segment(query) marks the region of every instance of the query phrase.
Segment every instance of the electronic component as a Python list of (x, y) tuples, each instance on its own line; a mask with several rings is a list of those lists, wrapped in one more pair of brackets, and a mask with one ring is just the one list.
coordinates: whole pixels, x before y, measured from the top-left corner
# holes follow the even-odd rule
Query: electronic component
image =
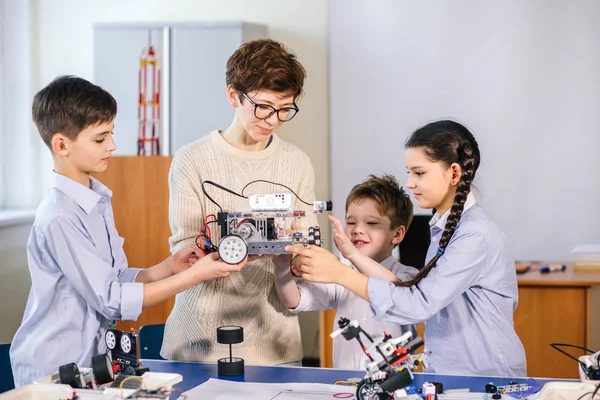
[(114, 363), (124, 366), (130, 366), (137, 367), (139, 363), (137, 356), (137, 333), (122, 331), (114, 329), (109, 329), (105, 335), (105, 341), (109, 350), (109, 353)]
[[(222, 212), (218, 213), (217, 220), (221, 230), (221, 239), (217, 248), (221, 259), (227, 263), (234, 264), (241, 262), (249, 254), (286, 254), (285, 247), (291, 245), (304, 243), (302, 232), (289, 232), (287, 219), (294, 218), (300, 218), (306, 214), (302, 211), (287, 212), (275, 211), (255, 211), (246, 213), (234, 212), (236, 213)], [(321, 245), (320, 227), (308, 227), (308, 239), (305, 245)]]
[(322, 213), (326, 211), (331, 211), (332, 209), (332, 202), (330, 201), (315, 201), (313, 204), (313, 209), (315, 212)]
[[(244, 260), (247, 255), (263, 255), (286, 254), (285, 246), (298, 245), (307, 246), (311, 245), (322, 246), (321, 232), (319, 226), (309, 227), (306, 235), (302, 232), (291, 229), (292, 225), (289, 220), (306, 218), (306, 210), (293, 210), (293, 194), (300, 202), (313, 207), (313, 213), (321, 213), (332, 210), (332, 201), (316, 201), (312, 203), (308, 203), (298, 197), (295, 192), (285, 185), (263, 180), (257, 180), (248, 183), (239, 194), (227, 188), (210, 181), (203, 181), (202, 190), (208, 199), (218, 206), (220, 210), (217, 215), (211, 214), (207, 215), (204, 221), (204, 226), (196, 240), (197, 246), (206, 253), (217, 251), (221, 259), (230, 264), (236, 264)], [(248, 200), (248, 211), (226, 211), (207, 193), (205, 187), (207, 183), (226, 192)], [(291, 192), (273, 193), (260, 193), (244, 196), (244, 189), (255, 182), (263, 182), (285, 187)], [(209, 228), (210, 223), (216, 223), (220, 239), (217, 246), (217, 235), (213, 235), (215, 231)]]
[(256, 211), (284, 211), (288, 210), (292, 208), (292, 193), (269, 193), (267, 194), (255, 194), (248, 196), (248, 200), (250, 209)]
[[(420, 336), (411, 340), (412, 332), (409, 331), (397, 338), (393, 338), (384, 332), (383, 336), (372, 337), (360, 327), (358, 321), (345, 318), (340, 318), (337, 329), (329, 335), (333, 338), (341, 335), (347, 340), (357, 339), (363, 351), (370, 361), (366, 366), (367, 373), (357, 386), (356, 396), (358, 400), (391, 399), (418, 393), (414, 387), (410, 386), (413, 381), (412, 371), (426, 359), (428, 351), (417, 355), (412, 354), (424, 344)], [(368, 346), (364, 344), (361, 338), (361, 333), (371, 342)]]

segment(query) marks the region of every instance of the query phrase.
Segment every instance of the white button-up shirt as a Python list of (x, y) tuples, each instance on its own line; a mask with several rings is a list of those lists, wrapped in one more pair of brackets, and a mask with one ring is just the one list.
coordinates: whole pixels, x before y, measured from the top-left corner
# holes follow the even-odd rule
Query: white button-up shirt
[[(408, 324), (404, 326), (394, 322), (384, 321), (378, 321), (374, 319), (369, 303), (354, 294), (340, 285), (315, 283), (298, 280), (301, 296), (298, 306), (290, 311), (294, 312), (309, 311), (318, 311), (332, 309), (337, 309), (333, 327), (329, 327), (332, 331), (338, 328), (338, 320), (342, 317), (358, 321), (361, 327), (371, 336), (382, 335), (384, 331), (394, 337), (398, 337), (408, 330), (412, 330), (416, 338), (416, 331), (413, 325)], [(350, 369), (364, 369), (368, 360), (357, 340), (348, 341), (340, 335), (333, 339), (333, 368)], [(390, 256), (380, 264), (390, 270), (402, 280), (411, 279), (418, 271), (414, 268), (400, 264)], [(365, 346), (369, 345), (368, 339), (361, 337)]]

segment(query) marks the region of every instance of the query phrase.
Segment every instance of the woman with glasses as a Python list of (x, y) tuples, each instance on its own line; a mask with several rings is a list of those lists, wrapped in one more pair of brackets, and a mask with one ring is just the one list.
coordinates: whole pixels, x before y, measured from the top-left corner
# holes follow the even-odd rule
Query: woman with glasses
[[(248, 201), (212, 186), (204, 185), (213, 202), (206, 196), (201, 187), (202, 182), (210, 181), (242, 194), (284, 192), (285, 188), (264, 181), (280, 183), (291, 189), (305, 202), (311, 204), (314, 200), (314, 169), (307, 155), (295, 146), (283, 140), (275, 133), (279, 127), (293, 119), (299, 111), (297, 101), (302, 92), (306, 73), (299, 61), (279, 43), (271, 40), (259, 40), (245, 43), (230, 56), (226, 66), (227, 97), (235, 111), (231, 125), (224, 130), (216, 130), (179, 150), (173, 160), (169, 177), (170, 197), (169, 217), (171, 230), (170, 245), (172, 253), (195, 242), (206, 223), (211, 233), (217, 231), (217, 224), (210, 224), (220, 207), (228, 212), (249, 210)], [(213, 362), (228, 355), (228, 347), (216, 344), (216, 329), (221, 326), (235, 325), (244, 327), (244, 342), (236, 346), (235, 353), (249, 365), (301, 364), (303, 354), (298, 318), (281, 305), (274, 286), (274, 263), (290, 265), (291, 256), (254, 257), (243, 270), (235, 275), (189, 289), (177, 296), (175, 305), (167, 321), (161, 355), (170, 360)], [(308, 213), (306, 218), (294, 220), (293, 228), (303, 230), (317, 223), (313, 212)], [(292, 209), (309, 211), (309, 207), (296, 198)], [(213, 233), (212, 243), (218, 244), (218, 234)], [(256, 180), (263, 180), (244, 188), (248, 183)]]

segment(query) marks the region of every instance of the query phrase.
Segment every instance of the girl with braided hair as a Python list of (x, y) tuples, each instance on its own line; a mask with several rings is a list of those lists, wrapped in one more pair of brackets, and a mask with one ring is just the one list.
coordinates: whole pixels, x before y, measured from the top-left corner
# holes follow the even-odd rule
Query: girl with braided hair
[(299, 255), (292, 263), (301, 271), (305, 280), (338, 284), (370, 302), (375, 319), (403, 324), (426, 323), (425, 346), (431, 353), (426, 372), (448, 374), (497, 376), (526, 376), (526, 362), (524, 349), (514, 329), (513, 313), (517, 305), (518, 291), (513, 257), (504, 234), (492, 219), (477, 203), (470, 188), (480, 163), (480, 154), (477, 142), (469, 130), (457, 122), (445, 120), (431, 123), (415, 131), (405, 143), (406, 166), (409, 174), (407, 188), (411, 189), (421, 208), (433, 209), (434, 215), (430, 223), (431, 242), (427, 256), (428, 263), (413, 279), (401, 281), (374, 261), (361, 255), (338, 227), (340, 222), (331, 217), (334, 227), (334, 240), (342, 255), (350, 260), (359, 271), (347, 267), (324, 249), (314, 247), (309, 249), (288, 248)]

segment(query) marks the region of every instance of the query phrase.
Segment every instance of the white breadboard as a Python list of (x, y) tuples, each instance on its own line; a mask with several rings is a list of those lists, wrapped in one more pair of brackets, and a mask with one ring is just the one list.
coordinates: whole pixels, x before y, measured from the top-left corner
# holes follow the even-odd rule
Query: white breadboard
[[(0, 394), (0, 400), (67, 400), (73, 398), (73, 393), (77, 393), (77, 400), (108, 400), (125, 399), (136, 391), (135, 389), (130, 389), (110, 388), (110, 383), (102, 386), (97, 390), (85, 389), (74, 389), (70, 386), (56, 383), (50, 383), (54, 381), (52, 376), (42, 378), (37, 382)], [(162, 388), (168, 391), (172, 390), (172, 387), (183, 380), (181, 374), (149, 372), (145, 372), (141, 377), (143, 381), (142, 388), (149, 390), (156, 390)], [(136, 399), (145, 399), (140, 397)]]

